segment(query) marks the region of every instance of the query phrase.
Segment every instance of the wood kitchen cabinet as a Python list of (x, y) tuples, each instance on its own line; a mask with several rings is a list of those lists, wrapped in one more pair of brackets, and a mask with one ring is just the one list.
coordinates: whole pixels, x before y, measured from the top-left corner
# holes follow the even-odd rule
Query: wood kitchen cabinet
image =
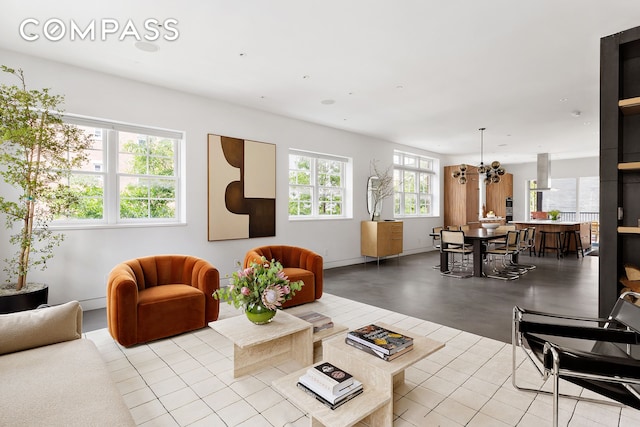
[[(476, 166), (467, 166), (467, 184), (460, 184), (457, 179), (452, 177), (452, 173), (460, 167), (458, 165), (444, 167), (444, 226), (468, 225), (472, 228), (480, 227), (479, 216), (479, 198), (480, 188), (479, 177)], [(499, 183), (486, 185), (486, 199), (485, 212), (493, 211), (497, 217), (506, 218), (506, 197), (513, 197), (513, 175), (505, 172)]]
[(366, 257), (367, 256), (380, 258), (391, 255), (399, 255), (403, 250), (403, 221), (361, 221), (361, 254)]

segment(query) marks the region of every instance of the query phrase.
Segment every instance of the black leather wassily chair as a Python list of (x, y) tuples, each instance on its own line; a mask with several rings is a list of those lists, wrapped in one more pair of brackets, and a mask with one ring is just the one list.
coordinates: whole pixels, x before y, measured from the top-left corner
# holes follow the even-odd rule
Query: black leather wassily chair
[(613, 402), (561, 394), (559, 389), (560, 378), (636, 409), (640, 409), (640, 361), (638, 357), (640, 338), (640, 308), (624, 298), (629, 295), (640, 297), (637, 293), (628, 292), (621, 295), (607, 319), (597, 319), (553, 314), (528, 310), (515, 306), (514, 311), (512, 338), (513, 351), (512, 374), (512, 384), (518, 390), (540, 393), (549, 393), (544, 391), (518, 386), (516, 378), (516, 354), (518, 346), (524, 351), (526, 356), (534, 365), (544, 380), (551, 378), (553, 389), (553, 426), (558, 426), (558, 406), (559, 396), (599, 403), (611, 403)]

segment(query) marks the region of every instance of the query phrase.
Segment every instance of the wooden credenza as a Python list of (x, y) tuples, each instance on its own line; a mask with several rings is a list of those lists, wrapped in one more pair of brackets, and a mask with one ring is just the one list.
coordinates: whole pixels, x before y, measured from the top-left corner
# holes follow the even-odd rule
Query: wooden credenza
[(399, 255), (403, 250), (403, 221), (361, 221), (361, 254), (366, 257), (367, 256), (380, 258), (391, 255)]

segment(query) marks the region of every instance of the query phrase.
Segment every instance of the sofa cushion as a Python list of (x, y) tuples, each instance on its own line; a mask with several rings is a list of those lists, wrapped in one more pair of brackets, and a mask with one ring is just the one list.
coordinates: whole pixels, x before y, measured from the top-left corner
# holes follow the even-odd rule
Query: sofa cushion
[(201, 328), (206, 327), (205, 310), (205, 296), (202, 291), (189, 285), (179, 284), (166, 284), (168, 285), (155, 286), (139, 291), (138, 296), (137, 317), (137, 342), (141, 343)]
[(4, 354), (81, 338), (82, 328), (82, 310), (78, 301), (72, 301), (61, 305), (38, 309), (0, 315), (0, 354)]
[(95, 344), (87, 339), (78, 339), (0, 356), (0, 426), (82, 426), (135, 426), (130, 412), (112, 379), (106, 366)]

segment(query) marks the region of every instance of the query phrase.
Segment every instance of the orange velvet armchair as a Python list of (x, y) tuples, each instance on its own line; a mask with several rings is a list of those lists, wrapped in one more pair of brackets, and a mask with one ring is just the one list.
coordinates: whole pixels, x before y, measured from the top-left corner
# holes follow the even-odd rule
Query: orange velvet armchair
[(273, 245), (253, 248), (246, 253), (243, 264), (244, 268), (249, 267), (252, 262), (260, 262), (262, 255), (269, 261), (274, 259), (282, 264), (284, 273), (287, 275), (290, 281), (296, 281), (301, 280), (305, 283), (301, 290), (297, 292), (293, 298), (282, 304), (284, 308), (311, 302), (322, 297), (323, 289), (323, 258), (318, 254), (310, 250), (300, 247), (281, 245)]
[(109, 274), (107, 286), (107, 321), (110, 334), (117, 342), (126, 347), (162, 338), (205, 327), (208, 322), (217, 320), (219, 312), (219, 301), (212, 297), (213, 292), (219, 288), (219, 271), (205, 260), (196, 257), (183, 255), (160, 255), (133, 259), (117, 265)]

